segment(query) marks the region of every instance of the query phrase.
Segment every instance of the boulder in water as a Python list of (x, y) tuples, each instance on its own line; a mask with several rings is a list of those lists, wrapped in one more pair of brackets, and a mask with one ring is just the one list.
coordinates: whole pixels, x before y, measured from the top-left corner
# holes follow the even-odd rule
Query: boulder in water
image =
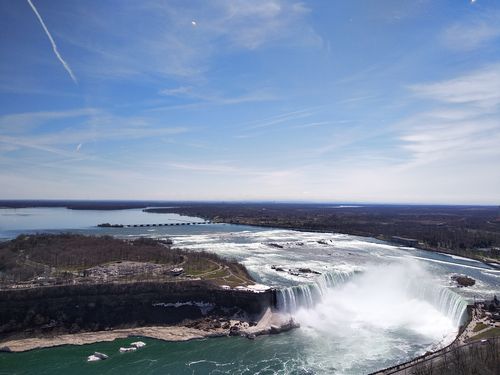
[(452, 278), (452, 280), (456, 282), (459, 287), (467, 287), (475, 285), (476, 281), (474, 279), (464, 275), (454, 275), (450, 278)]
[(147, 345), (145, 343), (141, 341), (136, 341), (138, 342), (134, 342), (130, 344), (132, 348), (133, 347), (137, 348), (141, 348)]
[(98, 352), (96, 352), (92, 355), (88, 356), (87, 361), (91, 362), (94, 361), (105, 360), (109, 358), (106, 354)]
[(120, 353), (124, 353), (134, 351), (138, 350), (137, 349), (136, 347), (120, 347), (119, 351)]
[(309, 268), (299, 268), (298, 271), (302, 273), (304, 273), (319, 274), (317, 275), (321, 274), (320, 272), (313, 270)]
[(295, 328), (299, 328), (300, 326), (301, 325), (292, 318), (289, 319), (289, 320), (278, 325), (272, 324), (270, 327), (270, 333), (272, 334), (276, 334), (289, 331)]
[(279, 272), (285, 272), (285, 269), (281, 267), (274, 265), (272, 265), (271, 268), (272, 269)]

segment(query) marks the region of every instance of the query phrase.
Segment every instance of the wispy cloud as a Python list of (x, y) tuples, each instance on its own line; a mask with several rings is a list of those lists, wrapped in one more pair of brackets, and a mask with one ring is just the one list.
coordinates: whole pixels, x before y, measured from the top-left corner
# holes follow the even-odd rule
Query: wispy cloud
[[(448, 122), (428, 123), (421, 125), (409, 130), (407, 134), (402, 136), (401, 140), (405, 142), (403, 147), (407, 150), (411, 152), (413, 157), (411, 165), (422, 164), (439, 161), (449, 161), (457, 163), (461, 160), (466, 159), (470, 159), (485, 156), (500, 155), (500, 149), (497, 147), (500, 142), (500, 123), (492, 119), (478, 121), (477, 119), (470, 121), (456, 121)], [(422, 120), (421, 116), (418, 120)]]
[[(433, 110), (421, 112), (405, 122), (405, 134), (400, 138), (404, 142), (403, 147), (414, 155), (410, 165), (445, 161), (456, 164), (461, 162), (465, 159), (474, 160), (478, 158), (484, 158), (485, 165), (491, 165), (491, 161), (500, 155), (500, 98), (500, 65), (493, 65), (459, 77), (444, 81), (413, 86), (412, 90), (420, 96), (433, 101), (437, 107)], [(491, 160), (492, 154), (497, 156)]]
[[(323, 126), (328, 125), (332, 123), (331, 121), (319, 121), (317, 122), (310, 122), (292, 126), (292, 128), (297, 129), (301, 129), (314, 128)], [(347, 123), (347, 121), (343, 122), (341, 123)]]
[[(149, 77), (155, 80), (160, 76), (181, 78), (193, 83), (211, 69), (218, 56), (244, 50), (252, 51), (278, 43), (304, 47), (321, 46), (320, 38), (308, 24), (306, 17), (309, 11), (299, 2), (292, 2), (281, 0), (258, 0), (250, 2), (244, 1), (219, 0), (194, 4), (190, 3), (180, 7), (173, 3), (161, 1), (152, 1), (120, 4), (120, 11), (110, 20), (107, 9), (97, 6), (93, 8), (92, 17), (86, 17), (86, 29), (91, 21), (93, 31), (107, 38), (91, 38), (75, 26), (75, 30), (62, 36), (65, 41), (86, 50), (85, 60), (81, 62), (81, 69), (92, 75), (107, 78), (116, 78)], [(148, 19), (147, 27), (134, 28), (137, 17)], [(124, 24), (129, 32), (123, 33)], [(193, 19), (197, 23), (195, 28), (192, 23)], [(176, 94), (167, 90), (165, 94)]]
[[(290, 37), (294, 35), (300, 37), (290, 26), (295, 22), (300, 22), (300, 19), (310, 11), (302, 3), (277, 0), (265, 1), (255, 1), (249, 2), (242, 0), (235, 1), (219, 1), (217, 5), (218, 9), (223, 15), (211, 28), (215, 34), (222, 35), (228, 39), (235, 46), (250, 49), (255, 49), (266, 43)], [(305, 35), (313, 35), (311, 31), (304, 28), (303, 31)]]
[(171, 169), (190, 173), (208, 175), (218, 175), (223, 176), (225, 182), (235, 177), (251, 179), (252, 185), (257, 182), (261, 182), (267, 185), (284, 185), (302, 176), (302, 172), (301, 168), (285, 168), (275, 169), (266, 167), (262, 168), (251, 166), (242, 165), (241, 163), (224, 161), (226, 162), (171, 162), (163, 164)]
[(239, 169), (233, 166), (227, 164), (219, 163), (205, 163), (175, 162), (169, 162), (164, 165), (174, 169), (196, 172), (211, 173), (218, 173), (216, 174), (223, 173), (223, 174), (230, 173), (235, 173), (239, 171)]
[[(17, 148), (23, 147), (55, 154), (62, 156), (69, 156), (81, 151), (82, 143), (109, 141), (114, 142), (123, 140), (142, 139), (170, 136), (187, 132), (188, 128), (181, 126), (168, 126), (158, 122), (158, 120), (145, 117), (123, 117), (111, 114), (103, 110), (91, 108), (84, 109), (44, 112), (23, 113), (0, 116), (0, 149), (5, 152)], [(52, 124), (59, 119), (72, 119), (62, 127), (51, 130), (45, 130), (41, 133), (35, 133), (30, 130), (36, 126)], [(67, 149), (67, 145), (71, 145), (71, 149)]]
[(500, 68), (500, 64), (496, 64), (480, 69), (477, 71), (449, 80), (435, 83), (415, 85), (410, 87), (417, 95), (444, 103), (480, 106), (485, 109), (488, 108), (497, 108), (500, 104)]
[(253, 102), (263, 102), (279, 100), (279, 96), (275, 95), (271, 90), (265, 89), (250, 91), (242, 94), (226, 95), (201, 89), (197, 89), (191, 86), (181, 86), (179, 87), (160, 90), (159, 95), (180, 98), (188, 102), (182, 104), (160, 105), (150, 109), (150, 111), (166, 111), (192, 109), (210, 105), (221, 106), (230, 105), (234, 105)]
[(248, 126), (249, 129), (257, 129), (270, 127), (279, 124), (296, 120), (309, 117), (313, 115), (317, 111), (318, 107), (310, 108), (296, 110), (292, 111), (273, 116), (254, 123)]
[(26, 131), (49, 121), (54, 121), (71, 118), (86, 117), (102, 113), (102, 111), (96, 108), (80, 108), (75, 109), (56, 111), (43, 111), (33, 112), (17, 113), (1, 116), (0, 117), (0, 132), (13, 132), (17, 133)]
[(165, 96), (183, 96), (188, 95), (192, 93), (193, 87), (189, 86), (179, 86), (179, 87), (163, 89), (159, 91), (159, 94)]
[(59, 52), (56, 44), (37, 9), (34, 5), (31, 0), (27, 0), (27, 1), (38, 19), (50, 42), (54, 53), (65, 69), (75, 84), (78, 84), (77, 79), (72, 70), (68, 64), (63, 58)]
[(500, 12), (494, 12), (485, 14), (481, 13), (472, 19), (465, 21), (455, 23), (444, 30), (441, 38), (446, 46), (454, 50), (467, 52), (484, 46), (495, 41), (500, 38)]

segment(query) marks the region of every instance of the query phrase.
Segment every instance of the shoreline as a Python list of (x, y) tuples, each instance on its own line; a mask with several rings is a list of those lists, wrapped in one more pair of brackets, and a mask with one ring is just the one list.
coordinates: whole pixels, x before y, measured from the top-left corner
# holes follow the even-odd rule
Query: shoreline
[(183, 325), (161, 326), (150, 326), (130, 328), (115, 329), (104, 331), (86, 332), (70, 334), (52, 335), (38, 337), (15, 339), (8, 339), (0, 342), (0, 352), (11, 353), (17, 353), (46, 348), (50, 348), (67, 345), (84, 345), (102, 342), (107, 342), (130, 337), (141, 337), (155, 339), (170, 342), (177, 342), (220, 337), (239, 336), (251, 339), (261, 335), (274, 334), (288, 331), (300, 327), (290, 315), (277, 313), (268, 308), (262, 315), (256, 325), (251, 326), (248, 319), (230, 319), (230, 324), (228, 328), (196, 328)]

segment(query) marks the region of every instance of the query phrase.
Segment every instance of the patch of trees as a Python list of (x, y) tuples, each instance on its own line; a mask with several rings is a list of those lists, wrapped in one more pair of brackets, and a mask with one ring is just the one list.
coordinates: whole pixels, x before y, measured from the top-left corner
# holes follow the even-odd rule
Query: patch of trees
[[(64, 284), (69, 283), (82, 271), (95, 266), (113, 262), (127, 261), (160, 264), (171, 266), (182, 264), (183, 267), (200, 271), (209, 271), (220, 265), (228, 267), (235, 273), (245, 275), (247, 279), (251, 280), (245, 268), (232, 260), (225, 261), (214, 253), (189, 251), (172, 247), (172, 241), (168, 239), (159, 240), (148, 238), (140, 238), (133, 240), (123, 240), (108, 236), (87, 236), (75, 234), (38, 234), (36, 235), (20, 235), (16, 239), (0, 244), (0, 282), (7, 283), (33, 281), (38, 285), (41, 281), (36, 279), (40, 277), (57, 278), (56, 283)], [(138, 274), (134, 276), (139, 280), (147, 275)]]
[(14, 240), (3, 244), (0, 248), (0, 253), (9, 252), (32, 263), (39, 263), (50, 267), (77, 268), (85, 268), (108, 262), (123, 260), (162, 263), (179, 263), (183, 260), (181, 250), (171, 248), (167, 245), (148, 239), (140, 239), (133, 241), (126, 241), (107, 236), (100, 237), (71, 234), (41, 234), (39, 235), (21, 235)]

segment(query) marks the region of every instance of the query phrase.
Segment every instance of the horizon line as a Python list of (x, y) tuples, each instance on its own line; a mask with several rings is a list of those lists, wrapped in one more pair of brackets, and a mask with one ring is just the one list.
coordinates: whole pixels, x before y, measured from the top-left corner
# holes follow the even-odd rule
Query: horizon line
[[(354, 206), (367, 205), (373, 206), (378, 205), (409, 206), (453, 206), (476, 207), (500, 207), (500, 203), (427, 203), (405, 202), (383, 202), (361, 201), (349, 201), (303, 200), (287, 200), (265, 199), (261, 200), (253, 199), (247, 200), (225, 199), (202, 200), (190, 199), (103, 199), (99, 198), (95, 199), (61, 198), (9, 198), (5, 199), (0, 199), (0, 202), (62, 202), (94, 202), (98, 203), (111, 202), (152, 203), (204, 203), (235, 204), (239, 203), (268, 204), (317, 204), (326, 205), (330, 204), (335, 205), (350, 205)], [(344, 207), (347, 208), (355, 208), (353, 207)]]

